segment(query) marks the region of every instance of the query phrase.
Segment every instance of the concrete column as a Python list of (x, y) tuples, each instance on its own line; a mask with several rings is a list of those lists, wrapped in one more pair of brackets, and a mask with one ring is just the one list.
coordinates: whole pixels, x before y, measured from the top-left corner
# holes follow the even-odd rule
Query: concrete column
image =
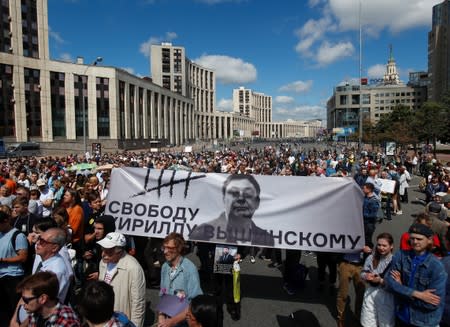
[(174, 109), (175, 111), (174, 105), (175, 107), (173, 99), (169, 98), (168, 105), (169, 114), (168, 117), (169, 121), (168, 124), (169, 128), (168, 132), (168, 136), (171, 144), (175, 144), (176, 142), (175, 143), (174, 122)]
[(149, 131), (149, 136), (151, 139), (155, 138), (155, 127), (156, 118), (154, 114), (154, 92), (150, 90), (147, 91), (150, 92), (150, 101), (149, 108), (150, 112)]
[(175, 131), (174, 129), (175, 135), (175, 144), (179, 145), (180, 143), (181, 145), (180, 139), (181, 139), (180, 135), (182, 135), (181, 127), (180, 123), (180, 119), (181, 107), (180, 100), (175, 100), (175, 105), (174, 109), (175, 117)]
[(65, 101), (66, 113), (65, 118), (66, 132), (66, 136), (67, 140), (76, 140), (75, 117), (75, 102), (74, 98), (75, 94), (74, 79), (74, 73), (65, 73)]
[(129, 139), (131, 138), (130, 117), (130, 111), (129, 104), (130, 100), (129, 83), (125, 82), (124, 89), (124, 119), (125, 135), (125, 139)]
[(161, 110), (163, 110), (162, 105), (161, 95), (159, 92), (157, 101), (156, 106), (157, 111), (156, 124), (155, 128), (157, 129), (157, 133), (156, 135), (158, 139), (161, 139), (163, 135), (162, 136), (162, 131), (161, 126), (162, 128), (161, 115)]
[(91, 152), (91, 148), (89, 140), (98, 138), (97, 129), (97, 110), (96, 99), (97, 101), (96, 92), (96, 77), (89, 74), (87, 82), (87, 96), (88, 98), (86, 112), (87, 110), (87, 118), (88, 122), (87, 129), (87, 137), (86, 135), (87, 143), (87, 150)]
[(149, 92), (151, 91), (144, 88), (143, 89), (142, 99), (143, 113), (143, 118), (141, 124), (142, 124), (142, 128), (143, 130), (142, 135), (144, 139), (147, 139), (149, 135), (149, 126), (150, 120), (148, 116), (148, 113), (149, 111), (147, 107), (147, 92)]
[(187, 106), (186, 102), (182, 102), (181, 105), (180, 121), (181, 127), (181, 143), (185, 143), (187, 139), (187, 121), (186, 106)]
[(163, 110), (164, 114), (164, 121), (162, 122), (163, 130), (162, 132), (163, 138), (168, 139), (169, 139), (168, 130), (169, 113), (170, 107), (169, 99), (167, 96), (163, 95), (162, 95), (164, 98)]

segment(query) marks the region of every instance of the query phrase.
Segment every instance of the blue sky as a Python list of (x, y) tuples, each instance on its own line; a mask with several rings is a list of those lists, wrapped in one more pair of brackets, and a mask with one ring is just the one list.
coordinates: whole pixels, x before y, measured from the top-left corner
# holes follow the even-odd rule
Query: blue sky
[(431, 15), (432, 6), (443, 1), (439, 0), (160, 0), (48, 0), (50, 40), (50, 51), (52, 59), (74, 61), (77, 56), (85, 57), (85, 62), (92, 62), (98, 55), (103, 57), (103, 65), (123, 68), (139, 76), (151, 76), (149, 60), (149, 48), (151, 43), (171, 42), (175, 45), (185, 47), (188, 58), (202, 65), (216, 70), (217, 86), (217, 106), (219, 110), (231, 110), (232, 89), (242, 86), (273, 96), (273, 117), (275, 121), (290, 119), (326, 119), (326, 102), (333, 92), (333, 87), (342, 82), (359, 76), (359, 44), (358, 23), (359, 1), (361, 1), (361, 18), (363, 29), (363, 76), (373, 78), (382, 76), (389, 53), (389, 44), (393, 45), (394, 56), (403, 81), (407, 81), (409, 71), (427, 70), (427, 34), (431, 28)]

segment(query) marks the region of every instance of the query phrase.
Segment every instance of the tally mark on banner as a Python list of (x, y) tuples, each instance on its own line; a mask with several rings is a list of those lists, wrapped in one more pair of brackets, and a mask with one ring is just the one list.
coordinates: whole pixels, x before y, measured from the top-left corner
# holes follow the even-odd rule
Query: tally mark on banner
[(144, 191), (138, 193), (131, 196), (132, 198), (152, 192), (156, 190), (159, 198), (161, 195), (161, 189), (169, 186), (169, 193), (171, 198), (173, 195), (173, 186), (181, 183), (185, 183), (184, 194), (184, 198), (186, 198), (188, 194), (189, 185), (192, 180), (194, 180), (206, 177), (206, 175), (204, 174), (192, 177), (192, 172), (188, 172), (188, 174), (186, 178), (179, 179), (175, 179), (176, 174), (176, 170), (171, 170), (171, 177), (169, 182), (163, 183), (162, 180), (165, 170), (161, 170), (158, 179), (157, 186), (149, 188), (149, 183), (151, 168), (148, 168), (144, 184)]

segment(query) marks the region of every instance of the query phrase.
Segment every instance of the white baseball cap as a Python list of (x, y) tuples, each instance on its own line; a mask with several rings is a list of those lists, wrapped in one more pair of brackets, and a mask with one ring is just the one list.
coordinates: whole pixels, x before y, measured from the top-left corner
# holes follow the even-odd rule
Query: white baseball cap
[(106, 235), (103, 239), (97, 242), (100, 246), (107, 249), (115, 247), (125, 247), (126, 245), (126, 239), (124, 235), (120, 233), (115, 232), (111, 232)]
[(47, 185), (46, 184), (46, 183), (44, 179), (38, 179), (36, 183), (36, 184), (38, 187), (43, 186)]

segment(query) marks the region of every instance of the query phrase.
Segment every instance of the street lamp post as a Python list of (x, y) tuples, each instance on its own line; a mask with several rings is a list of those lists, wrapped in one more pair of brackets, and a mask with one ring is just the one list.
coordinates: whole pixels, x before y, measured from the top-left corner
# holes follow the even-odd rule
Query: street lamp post
[[(81, 92), (81, 108), (83, 119), (82, 117), (83, 129), (83, 151), (84, 149), (83, 155), (86, 155), (87, 151), (87, 141), (86, 120), (86, 112), (85, 101), (83, 83), (82, 76), (86, 75), (86, 74), (88, 70), (91, 66), (95, 66), (104, 59), (101, 57), (97, 57), (95, 61), (86, 67), (86, 68), (82, 75), (79, 76), (79, 92)], [(86, 80), (88, 84), (88, 79), (86, 79)]]
[(359, 140), (358, 145), (360, 153), (362, 150), (363, 142), (362, 144), (363, 132), (363, 110), (362, 103), (363, 105), (362, 98), (362, 44), (362, 36), (361, 15), (362, 7), (361, 0), (359, 0), (359, 16), (358, 14), (359, 20), (359, 118)]

